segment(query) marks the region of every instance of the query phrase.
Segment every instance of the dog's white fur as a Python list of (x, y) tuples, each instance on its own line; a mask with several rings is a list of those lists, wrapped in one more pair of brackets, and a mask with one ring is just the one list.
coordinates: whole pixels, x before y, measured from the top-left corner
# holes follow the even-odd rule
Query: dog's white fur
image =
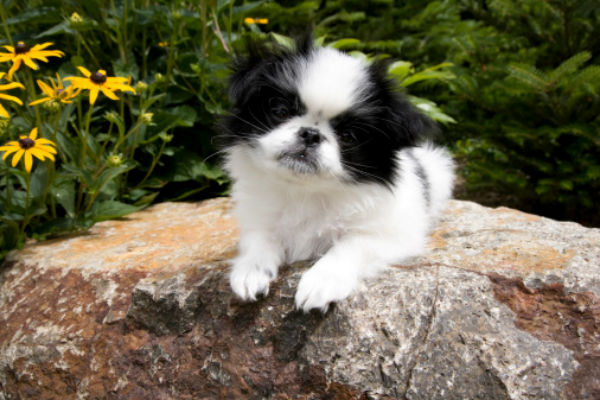
[[(225, 166), (233, 180), (232, 197), (235, 205), (234, 212), (241, 229), (239, 255), (234, 259), (230, 277), (231, 286), (236, 295), (245, 300), (255, 300), (257, 295), (268, 293), (270, 282), (276, 277), (279, 266), (299, 260), (318, 259), (300, 280), (295, 299), (296, 306), (305, 311), (315, 308), (326, 310), (329, 303), (344, 299), (356, 289), (361, 279), (373, 275), (388, 265), (421, 254), (425, 248), (428, 232), (452, 191), (453, 171), (452, 161), (445, 150), (428, 145), (398, 151), (397, 156), (400, 168), (392, 187), (376, 183), (350, 182), (346, 167), (341, 162), (337, 140), (328, 120), (358, 102), (364, 90), (365, 65), (360, 61), (335, 50), (323, 48), (316, 50), (312, 58), (300, 67), (298, 91), (308, 113), (293, 118), (260, 137), (253, 145), (243, 143), (228, 147)], [(318, 173), (304, 173), (280, 162), (278, 155), (294, 142), (299, 128), (309, 126), (320, 130), (324, 138), (318, 150)], [(417, 162), (425, 171), (429, 191), (428, 200), (424, 197), (422, 175)]]

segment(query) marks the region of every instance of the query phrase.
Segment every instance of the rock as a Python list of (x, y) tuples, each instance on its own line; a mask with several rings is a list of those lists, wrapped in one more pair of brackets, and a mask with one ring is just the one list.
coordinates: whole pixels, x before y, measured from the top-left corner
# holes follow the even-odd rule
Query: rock
[(600, 399), (600, 231), (567, 222), (559, 222), (504, 208), (490, 209), (468, 202), (452, 201), (432, 236), (429, 254), (392, 267), (324, 315), (314, 311), (306, 315), (295, 310), (293, 300), (297, 281), (310, 262), (285, 267), (266, 298), (246, 305), (233, 298), (227, 282), (228, 259), (234, 255), (238, 233), (226, 198), (194, 204), (162, 203), (122, 220), (98, 223), (88, 233), (31, 244), (10, 254), (0, 269), (0, 399), (470, 399)]

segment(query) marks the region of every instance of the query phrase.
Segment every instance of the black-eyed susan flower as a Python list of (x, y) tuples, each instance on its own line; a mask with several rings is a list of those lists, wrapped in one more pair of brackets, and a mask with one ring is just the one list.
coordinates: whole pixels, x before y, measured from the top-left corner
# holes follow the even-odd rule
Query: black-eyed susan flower
[(33, 101), (28, 104), (31, 106), (36, 105), (47, 102), (62, 103), (66, 104), (71, 103), (75, 95), (71, 86), (65, 88), (61, 79), (57, 73), (57, 84), (51, 77), (50, 80), (51, 87), (41, 80), (37, 80), (38, 85), (42, 91), (46, 96), (40, 99)]
[(14, 63), (8, 72), (8, 79), (12, 80), (13, 73), (18, 70), (22, 62), (30, 68), (36, 70), (38, 69), (37, 64), (32, 60), (35, 59), (48, 62), (47, 57), (61, 57), (65, 54), (59, 50), (44, 50), (53, 44), (53, 42), (48, 42), (30, 47), (20, 40), (14, 47), (7, 45), (3, 46), (9, 53), (0, 53), (0, 62), (12, 61)]
[(124, 77), (108, 77), (105, 70), (99, 70), (93, 73), (83, 67), (79, 66), (78, 69), (85, 77), (68, 77), (64, 79), (70, 81), (76, 95), (82, 90), (89, 90), (89, 100), (91, 105), (94, 104), (100, 91), (106, 96), (113, 100), (118, 100), (118, 98), (114, 93), (115, 90), (129, 91), (135, 94), (136, 93), (134, 88), (128, 84), (129, 79)]
[[(19, 88), (24, 89), (25, 87), (21, 84), (17, 82), (11, 82), (11, 83), (0, 85), (0, 91), (11, 90), (9, 89)], [(0, 94), (0, 99), (8, 100), (16, 103), (23, 106), (23, 102), (17, 97), (1, 93)], [(6, 118), (10, 117), (6, 109), (0, 104), (0, 116)], [(2, 71), (0, 74), (0, 80), (6, 75)]]
[(251, 24), (268, 24), (268, 19), (266, 18), (258, 18), (246, 17), (244, 20), (245, 23), (250, 25)]
[(4, 151), (2, 158), (4, 160), (10, 155), (12, 154), (12, 168), (17, 165), (21, 158), (23, 158), (25, 166), (25, 170), (29, 173), (32, 168), (34, 156), (43, 162), (47, 158), (53, 161), (55, 160), (54, 156), (57, 152), (53, 146), (57, 146), (55, 143), (47, 139), (37, 137), (38, 131), (38, 127), (33, 128), (28, 136), (22, 135), (19, 140), (11, 141), (0, 147), (0, 151)]

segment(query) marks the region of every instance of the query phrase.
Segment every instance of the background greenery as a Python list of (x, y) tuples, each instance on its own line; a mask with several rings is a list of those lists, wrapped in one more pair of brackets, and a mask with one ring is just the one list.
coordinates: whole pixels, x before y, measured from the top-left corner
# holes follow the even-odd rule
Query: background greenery
[[(600, 197), (600, 8), (597, 0), (482, 0), (404, 1), (382, 0), (257, 1), (223, 0), (177, 1), (137, 0), (38, 0), (16, 1), (2, 0), (3, 32), (0, 45), (23, 40), (31, 44), (52, 41), (67, 57), (40, 64), (40, 74), (77, 75), (75, 67), (83, 64), (89, 69), (105, 68), (111, 76), (130, 76), (134, 87), (140, 80), (149, 86), (135, 96), (125, 95), (119, 103), (100, 99), (92, 120), (91, 146), (98, 161), (114, 155), (100, 150), (127, 136), (123, 164), (115, 170), (100, 162), (73, 166), (66, 160), (56, 162), (56, 175), (44, 178), (43, 164), (36, 165), (31, 175), (50, 188), (50, 195), (37, 200), (39, 209), (27, 224), (5, 211), (7, 186), (18, 192), (24, 188), (18, 171), (1, 162), (0, 174), (12, 176), (0, 185), (2, 220), (0, 246), (4, 249), (20, 244), (25, 237), (45, 237), (65, 231), (85, 228), (96, 221), (119, 216), (158, 201), (205, 198), (227, 192), (227, 181), (219, 167), (213, 143), (215, 119), (227, 109), (225, 87), (229, 54), (241, 44), (243, 35), (270, 35), (280, 41), (311, 28), (320, 43), (355, 52), (358, 57), (390, 57), (390, 73), (403, 87), (410, 86), (412, 100), (444, 126), (442, 140), (452, 149), (459, 162), (461, 177), (456, 195), (493, 205), (504, 204), (561, 219), (574, 219), (588, 225), (600, 224), (600, 215), (595, 205)], [(59, 151), (76, 158), (81, 150), (73, 127), (81, 123), (75, 106), (61, 113)], [(11, 108), (15, 115), (0, 135), (3, 143), (27, 131), (36, 123), (32, 107)], [(91, 191), (98, 206), (74, 212), (63, 197), (75, 196), (79, 189)], [(140, 126), (134, 134), (128, 135), (144, 113), (153, 112), (153, 124)], [(243, 22), (247, 17), (268, 19), (267, 24)], [(70, 18), (76, 11), (82, 21)], [(14, 236), (21, 226), (24, 234)], [(8, 70), (8, 62), (0, 70)]]

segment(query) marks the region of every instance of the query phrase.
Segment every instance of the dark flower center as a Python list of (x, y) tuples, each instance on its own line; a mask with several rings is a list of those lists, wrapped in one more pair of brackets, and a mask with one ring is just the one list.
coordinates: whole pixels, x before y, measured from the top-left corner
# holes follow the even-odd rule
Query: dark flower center
[(35, 143), (36, 142), (32, 139), (27, 137), (28, 138), (22, 138), (18, 140), (18, 142), (21, 148), (26, 150), (27, 149), (34, 147)]
[(90, 75), (90, 80), (95, 83), (97, 84), (101, 84), (107, 81), (107, 76), (98, 71), (95, 72)]
[(18, 42), (16, 46), (14, 47), (15, 51), (15, 54), (20, 54), (27, 53), (30, 49), (30, 47), (23, 42)]

